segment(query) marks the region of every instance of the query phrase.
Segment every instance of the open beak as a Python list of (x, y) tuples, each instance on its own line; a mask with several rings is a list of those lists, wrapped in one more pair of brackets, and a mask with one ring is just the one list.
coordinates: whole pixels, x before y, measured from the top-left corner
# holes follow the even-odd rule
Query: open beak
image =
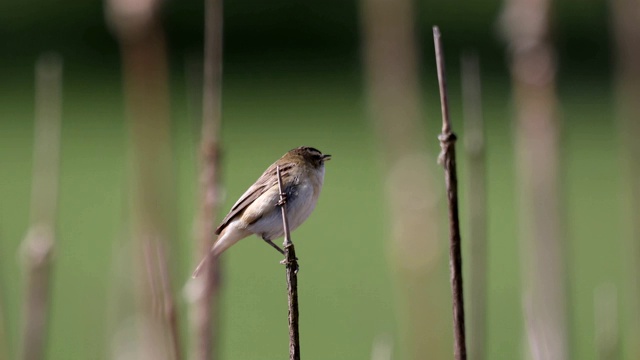
[(324, 154), (322, 159), (323, 161), (327, 161), (331, 159), (331, 155), (328, 154)]

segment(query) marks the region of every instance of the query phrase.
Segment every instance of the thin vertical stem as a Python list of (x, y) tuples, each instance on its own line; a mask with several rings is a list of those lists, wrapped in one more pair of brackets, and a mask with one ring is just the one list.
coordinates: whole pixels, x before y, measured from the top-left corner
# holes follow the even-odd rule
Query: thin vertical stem
[(522, 303), (525, 314), (525, 331), (529, 345), (529, 352), (534, 359), (565, 359), (570, 358), (567, 306), (567, 290), (566, 251), (562, 231), (561, 194), (559, 190), (560, 150), (560, 128), (557, 114), (556, 77), (556, 54), (551, 40), (550, 23), (551, 0), (506, 0), (502, 16), (503, 34), (507, 41), (515, 111), (515, 148), (517, 156), (518, 198), (520, 209), (520, 232), (523, 293)]
[(58, 185), (62, 92), (62, 60), (56, 53), (41, 56), (36, 65), (36, 109), (33, 174), (31, 208), (31, 223), (29, 232), (23, 243), (23, 249), (26, 258), (27, 282), (24, 316), (21, 358), (25, 360), (37, 360), (45, 357), (49, 314), (52, 258), (55, 245), (55, 225), (58, 202)]
[[(202, 122), (200, 146), (200, 203), (196, 234), (198, 244), (197, 259), (208, 257), (210, 248), (214, 241), (216, 214), (219, 201), (220, 138), (221, 120), (222, 67), (223, 59), (222, 37), (223, 31), (223, 0), (205, 0), (204, 69), (202, 104)], [(217, 349), (219, 325), (218, 313), (221, 285), (221, 269), (219, 257), (212, 257), (205, 263), (204, 276), (192, 280), (195, 288), (192, 292), (190, 321), (193, 335), (192, 358), (198, 360), (209, 360), (217, 358)]]
[(394, 276), (394, 300), (395, 310), (399, 315), (399, 342), (395, 348), (400, 357), (415, 360), (422, 360), (427, 352), (431, 358), (445, 358), (450, 352), (450, 345), (443, 337), (442, 332), (431, 330), (446, 328), (450, 323), (446, 312), (448, 297), (432, 295), (446, 291), (446, 285), (440, 281), (447, 271), (439, 237), (438, 206), (435, 188), (434, 165), (429, 162), (430, 157), (421, 103), (419, 45), (416, 27), (416, 0), (360, 0), (360, 9), (362, 40), (362, 58), (365, 71), (365, 80), (368, 116), (375, 131), (379, 163), (385, 186), (385, 205), (389, 213), (389, 228), (386, 245), (390, 266)]
[(286, 195), (283, 185), (279, 165), (276, 169), (280, 194), (280, 198), (279, 205), (281, 206), (284, 235), (284, 244), (285, 258), (284, 263), (286, 267), (286, 273), (288, 293), (288, 312), (289, 334), (289, 348), (290, 360), (300, 360), (299, 316), (298, 305), (297, 273), (298, 269), (298, 264), (296, 256), (294, 244), (291, 240), (287, 216)]
[(165, 250), (171, 233), (174, 203), (171, 170), (171, 142), (167, 54), (165, 37), (160, 16), (161, 2), (157, 0), (135, 3), (117, 0), (108, 0), (106, 10), (107, 19), (113, 30), (120, 45), (125, 89), (125, 98), (129, 121), (131, 156), (130, 164), (132, 193), (131, 202), (134, 245), (134, 263), (138, 266), (136, 280), (137, 309), (135, 315), (144, 320), (140, 324), (150, 324), (158, 332), (150, 332), (145, 326), (139, 325), (139, 339), (150, 338), (157, 346), (151, 346), (145, 341), (136, 342), (149, 357), (179, 359), (181, 355), (177, 308), (173, 299), (174, 293), (170, 283), (171, 265)]
[(463, 360), (467, 358), (466, 349), (462, 268), (461, 241), (459, 219), (455, 145), (456, 137), (452, 130), (449, 115), (446, 78), (440, 32), (438, 27), (434, 26), (433, 31), (439, 87), (442, 115), (442, 133), (438, 137), (442, 150), (438, 159), (444, 167), (448, 201), (449, 205), (450, 251), (450, 278), (452, 291), (454, 336), (454, 356), (456, 360)]

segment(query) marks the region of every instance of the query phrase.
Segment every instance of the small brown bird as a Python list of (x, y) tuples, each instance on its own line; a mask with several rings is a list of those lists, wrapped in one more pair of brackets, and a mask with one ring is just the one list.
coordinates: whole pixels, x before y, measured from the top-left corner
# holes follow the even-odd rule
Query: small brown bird
[(278, 205), (280, 195), (276, 170), (279, 165), (287, 204), (287, 214), (290, 230), (293, 231), (307, 219), (315, 207), (323, 184), (325, 169), (324, 163), (331, 159), (331, 155), (324, 154), (315, 148), (303, 146), (290, 150), (268, 168), (260, 177), (240, 198), (234, 205), (216, 230), (219, 237), (212, 247), (209, 254), (202, 260), (193, 273), (193, 278), (197, 277), (199, 272), (208, 259), (218, 256), (232, 245), (252, 234), (256, 234), (281, 253), (285, 252), (271, 240), (284, 236), (281, 211)]

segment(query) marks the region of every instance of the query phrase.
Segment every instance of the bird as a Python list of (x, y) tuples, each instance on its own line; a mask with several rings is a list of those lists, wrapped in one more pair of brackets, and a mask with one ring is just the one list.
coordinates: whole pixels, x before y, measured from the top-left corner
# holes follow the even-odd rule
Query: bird
[(279, 159), (268, 167), (255, 183), (251, 185), (232, 207), (215, 231), (218, 236), (207, 255), (203, 258), (193, 273), (193, 278), (197, 277), (203, 266), (213, 257), (217, 257), (230, 247), (239, 241), (253, 234), (257, 235), (283, 255), (284, 251), (277, 245), (272, 240), (282, 237), (284, 233), (280, 203), (280, 192), (278, 184), (277, 169), (279, 167), (281, 175), (284, 194), (286, 200), (288, 224), (291, 231), (295, 230), (310, 216), (316, 205), (324, 182), (325, 168), (325, 162), (331, 159), (331, 155), (325, 154), (313, 147), (301, 146), (288, 151)]

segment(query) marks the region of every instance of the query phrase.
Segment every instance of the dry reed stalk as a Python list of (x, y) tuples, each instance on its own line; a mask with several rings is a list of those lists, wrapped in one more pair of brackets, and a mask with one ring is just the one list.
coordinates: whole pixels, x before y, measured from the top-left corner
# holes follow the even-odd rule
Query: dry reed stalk
[[(223, 22), (222, 0), (205, 0), (204, 70), (202, 106), (202, 121), (200, 147), (200, 192), (199, 196), (200, 204), (196, 222), (196, 237), (197, 242), (196, 261), (208, 256), (211, 247), (215, 239), (215, 223), (219, 199), (220, 139), (221, 117), (222, 69), (222, 44)], [(192, 339), (191, 350), (192, 358), (196, 360), (209, 360), (217, 358), (217, 350), (219, 327), (219, 308), (221, 284), (221, 268), (219, 258), (213, 258), (205, 264), (204, 275), (193, 280), (189, 290), (190, 316)]]
[(286, 195), (285, 190), (282, 184), (282, 180), (279, 166), (276, 167), (277, 172), (278, 184), (280, 195), (279, 205), (281, 208), (284, 233), (284, 240), (283, 247), (285, 256), (284, 263), (286, 267), (286, 272), (288, 300), (289, 345), (290, 360), (300, 360), (299, 314), (298, 303), (298, 294), (297, 281), (298, 263), (293, 242), (291, 240), (289, 225), (288, 226)]
[(438, 159), (444, 168), (445, 174), (446, 190), (449, 208), (450, 250), (450, 275), (452, 294), (454, 338), (454, 359), (459, 360), (467, 359), (465, 332), (465, 323), (461, 244), (458, 198), (458, 187), (455, 148), (456, 136), (452, 130), (449, 112), (446, 74), (444, 62), (444, 56), (442, 48), (440, 29), (434, 25), (433, 32), (442, 115), (442, 132), (438, 137), (442, 149)]
[(55, 227), (58, 203), (58, 193), (62, 96), (62, 60), (58, 54), (45, 54), (38, 59), (36, 66), (36, 108), (34, 152), (32, 183), (30, 226), (29, 231), (22, 245), (27, 273), (27, 282), (24, 304), (21, 360), (37, 360), (45, 358), (49, 315), (53, 252), (55, 248)]
[(518, 179), (519, 183), (521, 257), (523, 286), (523, 307), (526, 313), (525, 324), (530, 353), (534, 359), (569, 359), (569, 337), (567, 321), (567, 275), (565, 267), (565, 246), (562, 234), (559, 185), (559, 146), (560, 136), (555, 86), (556, 63), (554, 50), (550, 40), (549, 25), (550, 0), (510, 0), (505, 2), (502, 18), (503, 32), (508, 44), (515, 110), (515, 129)]
[[(136, 277), (137, 314), (141, 320), (139, 327), (139, 344), (141, 353), (150, 357), (161, 356), (171, 359), (181, 359), (181, 351), (177, 311), (170, 282), (171, 266), (166, 255), (165, 247), (171, 233), (173, 200), (170, 123), (169, 114), (168, 71), (165, 40), (159, 16), (160, 1), (151, 1), (140, 3), (123, 0), (108, 0), (107, 5), (107, 18), (120, 44), (124, 75), (126, 108), (128, 112), (131, 150), (132, 194), (131, 201), (134, 248), (134, 262), (138, 265)], [(160, 331), (149, 333), (147, 326), (157, 327)], [(158, 351), (157, 344), (164, 346), (164, 351)]]
[(410, 359), (424, 359), (426, 353), (432, 358), (446, 358), (450, 351), (448, 337), (442, 337), (451, 325), (445, 311), (447, 298), (433, 295), (444, 293), (447, 283), (442, 281), (446, 270), (441, 250), (444, 245), (438, 241), (437, 202), (433, 174), (435, 169), (426, 146), (427, 142), (420, 99), (418, 41), (415, 34), (414, 5), (412, 0), (385, 1), (381, 0), (361, 0), (360, 5), (363, 48), (363, 60), (366, 71), (366, 93), (369, 113), (378, 141), (378, 146), (385, 185), (389, 224), (388, 254), (396, 282), (396, 307), (399, 314), (400, 342), (397, 347), (400, 356)]

